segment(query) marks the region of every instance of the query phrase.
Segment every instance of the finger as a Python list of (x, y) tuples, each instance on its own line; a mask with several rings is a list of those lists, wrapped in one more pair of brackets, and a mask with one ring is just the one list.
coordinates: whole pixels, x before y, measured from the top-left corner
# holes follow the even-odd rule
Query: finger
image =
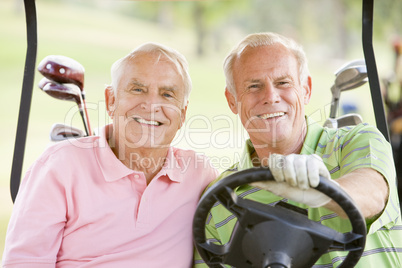
[(257, 187), (270, 192), (274, 193), (275, 195), (282, 196), (286, 193), (289, 186), (284, 182), (268, 181), (261, 181), (257, 182), (254, 182), (249, 185), (251, 185), (255, 187)]
[(318, 168), (319, 175), (324, 177), (328, 179), (331, 179), (331, 176), (324, 162), (321, 157), (315, 154), (311, 155), (314, 157), (317, 162), (320, 162), (317, 164)]
[(298, 155), (294, 160), (294, 165), (297, 182), (298, 187), (304, 190), (306, 190), (310, 188), (309, 179), (307, 169), (307, 156), (303, 155)]
[(285, 179), (286, 182), (290, 185), (296, 187), (297, 185), (297, 181), (295, 169), (294, 164), (295, 155), (293, 154), (289, 155), (287, 155), (284, 159), (284, 163), (283, 172)]
[(271, 154), (270, 158), (269, 159), (269, 164), (270, 170), (274, 178), (277, 182), (281, 182), (285, 181), (284, 174), (283, 175), (284, 158), (282, 155), (276, 154)]
[(328, 170), (324, 164), (322, 164), (321, 166), (320, 164), (319, 171), (319, 175), (324, 177), (328, 179), (332, 179), (331, 178), (330, 174)]
[(318, 167), (319, 176), (322, 176), (328, 179), (331, 179), (331, 177), (330, 173), (321, 157), (315, 154), (311, 155), (314, 156), (316, 160), (317, 161), (319, 162)]
[(312, 155), (309, 158), (307, 161), (307, 170), (309, 181), (309, 185), (314, 188), (318, 186), (320, 180), (319, 175), (320, 175), (319, 171), (321, 168), (321, 167), (323, 164), (322, 160), (317, 159), (316, 157)]

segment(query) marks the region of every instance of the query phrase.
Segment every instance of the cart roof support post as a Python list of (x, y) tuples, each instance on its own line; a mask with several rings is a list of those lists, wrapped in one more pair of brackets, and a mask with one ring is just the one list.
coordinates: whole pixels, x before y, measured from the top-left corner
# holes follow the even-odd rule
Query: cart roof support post
[(27, 34), (27, 49), (23, 81), (20, 103), (18, 122), (15, 141), (13, 160), (11, 173), (10, 186), (11, 196), (14, 203), (19, 188), (23, 164), (29, 117), (32, 95), (36, 62), (37, 46), (37, 24), (35, 0), (24, 0), (26, 18)]
[(387, 141), (390, 141), (386, 117), (385, 116), (383, 100), (380, 87), (375, 58), (372, 42), (373, 30), (373, 18), (374, 0), (363, 0), (362, 21), (362, 42), (364, 55), (367, 67), (367, 75), (368, 73), (372, 103), (375, 115), (377, 128), (381, 131)]

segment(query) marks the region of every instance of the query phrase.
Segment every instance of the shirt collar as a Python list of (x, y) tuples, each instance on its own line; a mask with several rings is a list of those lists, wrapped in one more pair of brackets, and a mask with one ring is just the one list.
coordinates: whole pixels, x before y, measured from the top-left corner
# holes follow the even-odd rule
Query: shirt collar
[(110, 147), (108, 143), (108, 138), (111, 133), (112, 129), (113, 129), (111, 124), (105, 126), (101, 128), (99, 132), (99, 136), (96, 153), (96, 157), (100, 168), (103, 174), (106, 181), (110, 182), (115, 181), (122, 178), (134, 173), (134, 171), (126, 167), (115, 155)]
[(178, 149), (176, 149), (172, 147), (170, 147), (168, 151), (166, 159), (161, 171), (155, 176), (158, 177), (162, 175), (167, 175), (171, 181), (180, 182), (183, 180), (183, 175), (185, 171), (185, 167), (183, 164), (183, 162), (178, 153)]
[(315, 153), (315, 149), (316, 149), (324, 128), (316, 122), (311, 118), (307, 116), (306, 117), (307, 131), (305, 139), (303, 143), (302, 149), (300, 154), (311, 154)]
[[(111, 132), (113, 128), (111, 124), (109, 124), (101, 128), (99, 132), (99, 136), (96, 153), (96, 157), (100, 168), (103, 174), (106, 181), (111, 182), (118, 180), (122, 178), (126, 177), (131, 174), (139, 174), (143, 172), (141, 172), (130, 169), (123, 164), (115, 155), (110, 147), (108, 143), (108, 137), (110, 137)], [(174, 148), (170, 147), (167, 154), (164, 165), (160, 171), (155, 177), (156, 178), (164, 175), (168, 176), (170, 180), (177, 182), (181, 182), (183, 179), (183, 175), (185, 167), (182, 162), (177, 160)]]
[(249, 138), (246, 142), (246, 144), (240, 159), (239, 166), (238, 166), (240, 170), (249, 169), (249, 168), (253, 168), (253, 166), (251, 158), (252, 155), (255, 151), (254, 147), (250, 139)]

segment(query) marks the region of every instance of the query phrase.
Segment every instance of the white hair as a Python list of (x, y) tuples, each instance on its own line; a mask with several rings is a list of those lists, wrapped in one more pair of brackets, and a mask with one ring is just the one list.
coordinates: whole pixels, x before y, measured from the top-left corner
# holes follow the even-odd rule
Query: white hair
[(142, 45), (133, 50), (133, 51), (124, 57), (118, 60), (112, 65), (111, 70), (111, 76), (112, 80), (111, 85), (114, 91), (116, 92), (118, 84), (122, 74), (120, 70), (128, 61), (135, 59), (139, 55), (150, 53), (155, 53), (158, 57), (157, 61), (163, 56), (165, 57), (173, 63), (183, 80), (184, 86), (184, 105), (186, 105), (192, 88), (192, 82), (189, 73), (188, 63), (186, 59), (182, 54), (175, 50), (166, 46), (156, 43), (150, 42)]

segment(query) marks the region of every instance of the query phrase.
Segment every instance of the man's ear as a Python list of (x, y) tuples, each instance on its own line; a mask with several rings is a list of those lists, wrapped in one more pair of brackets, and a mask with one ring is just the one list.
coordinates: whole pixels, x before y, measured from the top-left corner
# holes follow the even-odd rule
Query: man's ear
[(306, 106), (309, 102), (311, 98), (312, 88), (312, 80), (311, 76), (308, 76), (306, 83), (303, 85), (304, 91), (304, 103)]
[(233, 95), (228, 89), (226, 86), (225, 91), (225, 96), (229, 106), (231, 110), (234, 114), (236, 114), (238, 113), (237, 104), (236, 98)]
[(112, 87), (113, 86), (107, 86), (105, 89), (105, 95), (106, 109), (108, 113), (108, 115), (112, 118), (113, 118), (115, 107), (115, 96), (114, 91)]
[(188, 103), (188, 100), (184, 108), (181, 109), (181, 122), (179, 128), (180, 129), (183, 125), (185, 121), (186, 117), (186, 113), (189, 101)]

